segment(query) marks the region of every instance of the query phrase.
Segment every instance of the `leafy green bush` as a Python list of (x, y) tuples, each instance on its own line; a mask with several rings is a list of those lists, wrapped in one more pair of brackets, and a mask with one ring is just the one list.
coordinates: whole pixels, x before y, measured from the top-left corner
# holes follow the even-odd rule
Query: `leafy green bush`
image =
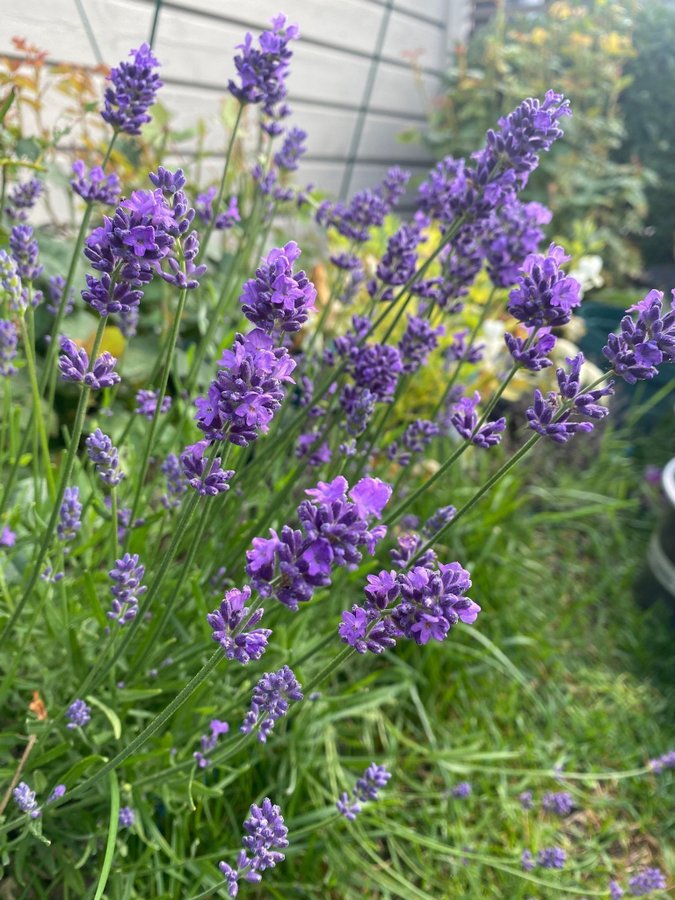
[(675, 41), (675, 9), (671, 4), (650, 2), (645, 4), (636, 15), (634, 37), (635, 56), (626, 63), (626, 73), (631, 79), (621, 95), (620, 104), (627, 130), (618, 158), (626, 161), (637, 160), (658, 174), (658, 183), (647, 187), (647, 197), (649, 208), (647, 219), (647, 234), (641, 242), (645, 257), (651, 261), (671, 261), (674, 255), (675, 229), (675, 57), (672, 52)]

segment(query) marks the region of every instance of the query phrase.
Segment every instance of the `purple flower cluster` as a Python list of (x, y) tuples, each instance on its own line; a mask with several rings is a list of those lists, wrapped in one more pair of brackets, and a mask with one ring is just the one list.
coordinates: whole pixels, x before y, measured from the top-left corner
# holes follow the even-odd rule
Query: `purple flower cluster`
[(203, 193), (198, 195), (195, 200), (195, 208), (197, 216), (205, 223), (209, 223), (215, 214), (214, 228), (217, 230), (227, 230), (233, 227), (236, 223), (240, 221), (240, 215), (238, 205), (238, 199), (236, 195), (231, 196), (227, 202), (227, 207), (223, 210), (213, 210), (213, 202), (217, 193), (217, 188), (213, 185)]
[(73, 730), (77, 728), (85, 727), (91, 719), (91, 709), (85, 701), (81, 699), (75, 699), (66, 712), (66, 717), (68, 720), (67, 728)]
[(97, 473), (103, 482), (114, 488), (125, 476), (119, 467), (118, 451), (114, 446), (110, 437), (98, 428), (86, 438), (85, 444), (89, 458), (94, 465)]
[(17, 263), (4, 249), (0, 251), (0, 284), (6, 297), (10, 310), (21, 313), (26, 309), (27, 303), (26, 298), (27, 294), (22, 284), (18, 271)]
[(22, 812), (26, 813), (33, 819), (38, 818), (41, 814), (36, 798), (36, 792), (30, 789), (27, 783), (21, 781), (13, 791), (13, 796), (17, 805)]
[(137, 308), (143, 294), (141, 288), (150, 282), (156, 274), (166, 281), (182, 289), (195, 289), (198, 285), (198, 278), (205, 272), (205, 266), (195, 264), (199, 249), (197, 232), (189, 230), (195, 214), (184, 192), (185, 178), (181, 169), (173, 173), (161, 167), (149, 176), (155, 190), (137, 190), (121, 203), (112, 217), (103, 216), (103, 225), (93, 230), (85, 242), (84, 254), (94, 269), (103, 274), (99, 277), (86, 275), (87, 288), (81, 292), (83, 300), (101, 316), (117, 313), (129, 313)]
[(400, 443), (396, 441), (391, 443), (387, 450), (387, 457), (401, 466), (407, 466), (411, 461), (413, 454), (421, 453), (440, 432), (439, 426), (433, 421), (422, 419), (416, 419), (407, 426), (400, 438)]
[(214, 496), (229, 490), (228, 482), (234, 474), (234, 470), (222, 470), (221, 465), (221, 457), (216, 457), (210, 462), (205, 452), (211, 443), (207, 440), (203, 440), (185, 448), (180, 457), (181, 468), (188, 484), (202, 496)]
[(580, 415), (592, 419), (603, 419), (610, 411), (598, 401), (614, 393), (613, 382), (609, 382), (606, 387), (592, 390), (583, 390), (580, 385), (584, 356), (580, 352), (575, 358), (566, 358), (569, 368), (569, 373), (560, 367), (556, 372), (560, 393), (550, 392), (546, 398), (539, 389), (535, 390), (534, 405), (526, 410), (529, 427), (540, 435), (545, 436), (558, 443), (567, 443), (576, 433), (593, 431), (594, 426), (591, 421), (572, 419), (572, 415)]
[(439, 336), (443, 335), (445, 330), (443, 325), (433, 328), (426, 319), (416, 316), (409, 316), (406, 329), (398, 345), (399, 352), (403, 363), (403, 370), (407, 373), (413, 373), (426, 363), (429, 355), (437, 346)]
[(244, 830), (246, 834), (242, 839), (242, 848), (237, 859), (237, 867), (233, 868), (223, 861), (217, 865), (227, 881), (228, 896), (237, 897), (239, 882), (241, 878), (250, 883), (259, 883), (262, 879), (261, 873), (268, 869), (273, 868), (286, 857), (279, 851), (288, 847), (287, 830), (279, 806), (272, 803), (269, 798), (265, 798), (261, 806), (251, 805), (248, 818), (244, 822)]
[(574, 802), (572, 796), (567, 792), (549, 792), (545, 793), (542, 799), (542, 808), (548, 812), (552, 812), (560, 817), (565, 817), (569, 815), (574, 807)]
[(155, 70), (160, 64), (147, 44), (143, 43), (138, 49), (132, 49), (129, 53), (130, 61), (123, 61), (117, 66), (112, 68), (108, 77), (110, 83), (104, 94), (104, 108), (101, 113), (102, 118), (116, 130), (131, 135), (139, 135), (141, 126), (151, 120), (148, 110), (155, 102), (156, 94), (163, 84)]
[(121, 808), (119, 812), (118, 823), (120, 828), (132, 828), (135, 822), (135, 815), (134, 810), (130, 807), (126, 806)]
[(4, 319), (0, 319), (0, 376), (9, 377), (17, 372), (17, 368), (12, 364), (17, 354), (18, 334), (16, 326), (12, 320)]
[(450, 505), (439, 508), (436, 512), (432, 514), (422, 527), (422, 533), (428, 537), (432, 537), (439, 531), (445, 527), (455, 516), (457, 511), (455, 507)]
[(38, 178), (33, 178), (28, 181), (14, 185), (8, 194), (7, 199), (8, 205), (5, 210), (9, 218), (17, 222), (24, 221), (28, 218), (28, 211), (33, 208), (42, 194), (44, 189), (43, 183)]
[(121, 190), (121, 186), (117, 173), (110, 173), (107, 177), (100, 166), (92, 167), (88, 172), (83, 160), (76, 160), (73, 164), (72, 169), (75, 177), (69, 182), (72, 190), (88, 203), (98, 202), (107, 205), (115, 205)]
[(395, 645), (398, 639), (405, 637), (423, 646), (431, 639), (443, 641), (458, 620), (471, 625), (476, 619), (481, 608), (464, 594), (471, 586), (469, 574), (458, 562), (436, 565), (434, 559), (429, 561), (429, 566), (415, 566), (407, 572), (382, 571), (377, 575), (369, 575), (365, 590), (366, 600), (363, 606), (354, 605), (351, 612), (343, 611), (339, 632), (341, 639), (362, 654), (368, 651), (378, 654)]
[(479, 419), (476, 409), (480, 401), (480, 394), (476, 391), (472, 397), (464, 397), (455, 404), (450, 415), (450, 423), (464, 439), (481, 448), (486, 449), (499, 444), (503, 432), (506, 426), (506, 419), (502, 417), (496, 420), (485, 423), (478, 427)]
[(33, 236), (33, 228), (28, 225), (14, 225), (11, 230), (9, 238), (9, 245), (12, 256), (16, 264), (16, 270), (22, 281), (32, 283), (42, 274), (44, 267), (38, 263), (39, 248), (37, 240)]
[(354, 403), (362, 403), (363, 393), (367, 390), (373, 402), (389, 402), (393, 397), (398, 382), (398, 378), (404, 367), (399, 349), (391, 345), (376, 343), (362, 344), (364, 332), (362, 326), (364, 322), (369, 326), (368, 320), (362, 320), (355, 316), (354, 321), (357, 327), (354, 332), (336, 340), (336, 348), (346, 361), (346, 371), (352, 376), (357, 390), (351, 395), (343, 393), (342, 405), (348, 416), (354, 415)]
[(661, 756), (649, 761), (648, 765), (652, 772), (659, 774), (667, 769), (675, 769), (675, 750), (671, 750)]
[(337, 811), (348, 820), (353, 821), (362, 809), (361, 803), (376, 801), (378, 797), (378, 791), (385, 786), (391, 777), (391, 773), (383, 766), (372, 763), (357, 781), (351, 795), (346, 792), (342, 793), (336, 804)]
[(666, 879), (661, 870), (655, 867), (651, 867), (643, 870), (630, 878), (628, 883), (630, 892), (632, 896), (643, 896), (647, 895), (653, 891), (666, 889)]
[(318, 487), (305, 491), (311, 499), (303, 501), (297, 509), (301, 530), (284, 525), (279, 534), (270, 528), (270, 538), (254, 538), (251, 550), (247, 551), (247, 572), (253, 586), (264, 597), (273, 596), (293, 611), (297, 611), (300, 603), (309, 602), (316, 588), (330, 585), (333, 566), (355, 568), (361, 561), (363, 547), (372, 555), (377, 544), (387, 533), (384, 525), (372, 526), (371, 521), (379, 519), (391, 495), (390, 486), (375, 478), (363, 478), (350, 490), (346, 478), (339, 476), (329, 483), (319, 482)]
[(87, 352), (82, 348), (78, 348), (75, 342), (63, 336), (60, 342), (62, 353), (58, 360), (58, 367), (62, 378), (66, 381), (80, 383), (93, 390), (98, 390), (111, 387), (120, 381), (120, 376), (114, 371), (117, 360), (107, 351), (101, 354), (95, 361), (90, 371), (90, 361)]
[(510, 292), (507, 307), (508, 312), (527, 326), (538, 328), (542, 326), (562, 326), (570, 321), (573, 309), (581, 304), (579, 283), (573, 278), (565, 275), (561, 268), (564, 263), (570, 260), (562, 247), (551, 244), (546, 255), (531, 254), (525, 261), (516, 287)]
[(212, 629), (212, 638), (220, 644), (227, 659), (235, 659), (244, 666), (252, 659), (259, 659), (265, 651), (269, 637), (272, 633), (270, 629), (254, 627), (263, 619), (264, 609), (259, 608), (249, 615), (249, 608), (247, 604), (251, 597), (251, 588), (246, 586), (241, 590), (234, 588), (227, 592), (219, 607), (207, 616), (207, 620)]
[[(422, 240), (420, 227), (415, 223), (405, 223), (389, 238), (386, 250), (378, 264), (376, 272), (378, 279), (386, 286), (400, 286), (406, 284), (414, 275), (417, 263), (417, 251)], [(376, 291), (376, 281), (374, 287)], [(371, 293), (375, 292), (371, 288)], [(386, 295), (382, 299), (387, 299)]]
[[(49, 302), (45, 304), (47, 311), (55, 317), (58, 313), (66, 283), (66, 280), (60, 275), (54, 275), (49, 278), (48, 287)], [(75, 290), (71, 286), (64, 304), (64, 315), (69, 315), (74, 308)]]
[(176, 507), (180, 505), (180, 498), (187, 492), (188, 484), (180, 464), (179, 458), (174, 454), (169, 454), (160, 468), (166, 480), (166, 493), (161, 497), (161, 501), (164, 507), (168, 509)]
[(304, 695), (301, 690), (301, 686), (290, 667), (285, 665), (276, 672), (263, 674), (254, 689), (250, 707), (240, 728), (242, 733), (248, 734), (257, 729), (259, 741), (264, 744), (272, 731), (276, 721), (287, 714), (290, 702), (297, 702), (302, 700)]
[(619, 334), (610, 334), (603, 353), (610, 362), (614, 372), (628, 383), (633, 384), (640, 380), (650, 379), (657, 376), (659, 364), (675, 362), (675, 290), (669, 311), (663, 309), (663, 292), (652, 290), (638, 303), (628, 308), (628, 313), (637, 313), (636, 319), (627, 314), (621, 321), (621, 330)]
[(136, 617), (138, 610), (138, 598), (148, 589), (141, 584), (145, 571), (144, 565), (140, 564), (138, 554), (125, 553), (123, 557), (117, 560), (115, 566), (108, 574), (113, 583), (111, 590), (112, 598), (111, 607), (107, 614), (108, 618), (115, 620), (120, 625), (124, 625)]
[(300, 31), (296, 25), (288, 25), (285, 15), (281, 14), (272, 19), (272, 29), (262, 32), (258, 39), (258, 47), (254, 47), (252, 34), (247, 33), (243, 43), (236, 46), (242, 52), (234, 57), (239, 83), (230, 80), (228, 86), (230, 93), (243, 104), (261, 104), (264, 114), (272, 120), (264, 123), (265, 129), (272, 135), (280, 133), (281, 127), (276, 120), (283, 118), (290, 113), (287, 105), (283, 102), (287, 94), (286, 80), (292, 55), (289, 45), (290, 41), (298, 39)]
[(472, 785), (468, 782), (459, 782), (456, 786), (452, 788), (451, 793), (452, 797), (456, 798), (463, 799), (471, 795), (472, 791)]
[(297, 332), (306, 323), (309, 313), (314, 310), (316, 290), (303, 271), (293, 273), (293, 264), (298, 258), (301, 252), (296, 242), (290, 241), (282, 248), (276, 248), (270, 251), (260, 267), (256, 271), (256, 276), (245, 283), (240, 300), (243, 313), (254, 325), (270, 334), (277, 330), (281, 332)]
[(211, 760), (205, 755), (215, 749), (221, 735), (226, 735), (229, 731), (229, 724), (225, 721), (215, 719), (210, 721), (210, 733), (203, 735), (200, 740), (200, 750), (194, 752), (193, 756), (197, 763), (199, 768), (203, 769), (210, 765)]
[[(141, 389), (136, 393), (136, 414), (143, 416), (151, 421), (155, 414), (159, 395), (157, 391)], [(161, 413), (166, 413), (171, 408), (172, 400), (171, 396), (164, 396), (159, 411)]]
[(556, 343), (556, 337), (550, 333), (550, 328), (528, 328), (529, 334), (527, 339), (520, 338), (508, 332), (504, 336), (507, 349), (515, 362), (531, 371), (537, 372), (552, 365), (552, 361), (548, 357)]
[(317, 222), (322, 226), (334, 228), (341, 235), (353, 241), (364, 242), (368, 240), (371, 229), (382, 225), (386, 217), (404, 194), (410, 174), (394, 166), (388, 172), (381, 184), (374, 189), (366, 189), (355, 194), (348, 204), (340, 202), (332, 203), (326, 201), (320, 205), (316, 215)]
[(444, 348), (443, 353), (444, 359), (448, 361), (458, 361), (474, 364), (480, 361), (483, 357), (484, 344), (470, 344), (467, 346), (466, 338), (470, 330), (466, 328), (455, 333), (451, 344)]
[(228, 440), (236, 445), (246, 446), (257, 438), (259, 430), (265, 434), (276, 411), (280, 408), (283, 397), (283, 383), (294, 383), (291, 377), (295, 364), (285, 348), (275, 347), (272, 338), (257, 327), (245, 336), (237, 333), (232, 350), (225, 350), (218, 364), (222, 367), (209, 387), (206, 397), (198, 398), (196, 419), (198, 426), (210, 440)]
[(81, 520), (82, 506), (79, 500), (79, 488), (76, 486), (65, 488), (64, 494), (59, 514), (59, 522), (57, 526), (57, 536), (60, 541), (67, 543), (73, 541), (81, 527)]
[(550, 847), (539, 851), (535, 860), (532, 854), (528, 849), (524, 850), (521, 856), (521, 865), (524, 871), (531, 871), (537, 865), (543, 868), (550, 869), (563, 869), (566, 861), (566, 853), (562, 848)]
[(507, 199), (504, 203), (494, 214), (490, 223), (490, 229), (484, 241), (484, 251), (488, 274), (495, 287), (509, 287), (515, 283), (525, 259), (531, 254), (535, 253), (544, 236), (541, 226), (550, 222), (553, 215), (549, 209), (536, 202), (523, 203), (514, 196)]
[(274, 161), (276, 165), (280, 169), (288, 172), (297, 170), (299, 161), (306, 151), (304, 143), (307, 137), (306, 132), (299, 128), (295, 127), (286, 132), (281, 149), (274, 154)]

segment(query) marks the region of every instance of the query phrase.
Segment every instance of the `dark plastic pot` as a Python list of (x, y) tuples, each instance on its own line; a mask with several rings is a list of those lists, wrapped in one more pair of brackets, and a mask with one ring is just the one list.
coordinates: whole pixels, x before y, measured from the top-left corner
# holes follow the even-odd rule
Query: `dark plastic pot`
[(650, 573), (654, 581), (669, 598), (671, 603), (675, 602), (675, 457), (667, 463), (662, 472), (662, 484), (667, 506), (663, 520), (652, 536), (648, 551), (648, 562)]

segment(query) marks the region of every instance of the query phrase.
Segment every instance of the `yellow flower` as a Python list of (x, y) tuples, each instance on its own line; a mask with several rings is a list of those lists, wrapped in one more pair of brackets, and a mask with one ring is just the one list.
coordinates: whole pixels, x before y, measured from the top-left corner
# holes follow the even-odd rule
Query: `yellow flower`
[(599, 43), (602, 50), (611, 56), (624, 56), (632, 53), (632, 46), (629, 38), (616, 32), (610, 32), (600, 37)]
[(572, 32), (569, 38), (570, 44), (575, 47), (583, 49), (586, 49), (592, 46), (593, 38), (589, 35), (578, 32)]
[(553, 2), (549, 8), (549, 13), (552, 18), (563, 21), (570, 17), (572, 11), (569, 5), (564, 2)]
[(532, 31), (530, 37), (532, 43), (538, 46), (542, 46), (547, 43), (548, 39), (548, 34), (547, 30), (541, 27), (535, 27)]

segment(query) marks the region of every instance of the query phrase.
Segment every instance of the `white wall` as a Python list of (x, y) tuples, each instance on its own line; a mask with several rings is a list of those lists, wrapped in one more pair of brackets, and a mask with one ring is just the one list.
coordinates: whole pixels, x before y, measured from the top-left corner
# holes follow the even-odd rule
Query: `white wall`
[[(294, 111), (293, 122), (308, 132), (308, 152), (298, 177), (336, 194), (340, 189), (359, 116), (380, 26), (392, 0), (166, 0), (162, 5), (154, 49), (162, 63), (162, 100), (175, 114), (177, 127), (190, 126), (199, 116), (208, 122), (208, 150), (221, 154), (226, 139), (219, 115), (228, 77), (232, 76), (235, 47), (246, 31), (259, 32), (279, 10), (300, 26), (301, 40), (294, 45), (288, 98)], [(406, 129), (424, 126), (427, 110), (438, 90), (440, 76), (454, 42), (465, 35), (469, 19), (469, 0), (394, 0), (353, 172), (351, 191), (375, 182), (391, 164), (399, 163), (420, 172), (429, 161), (420, 144), (398, 143), (397, 136)], [(48, 51), (49, 59), (94, 66), (101, 61), (110, 66), (125, 57), (128, 50), (149, 37), (156, 0), (0, 0), (0, 53), (10, 50), (10, 37), (20, 35)]]

